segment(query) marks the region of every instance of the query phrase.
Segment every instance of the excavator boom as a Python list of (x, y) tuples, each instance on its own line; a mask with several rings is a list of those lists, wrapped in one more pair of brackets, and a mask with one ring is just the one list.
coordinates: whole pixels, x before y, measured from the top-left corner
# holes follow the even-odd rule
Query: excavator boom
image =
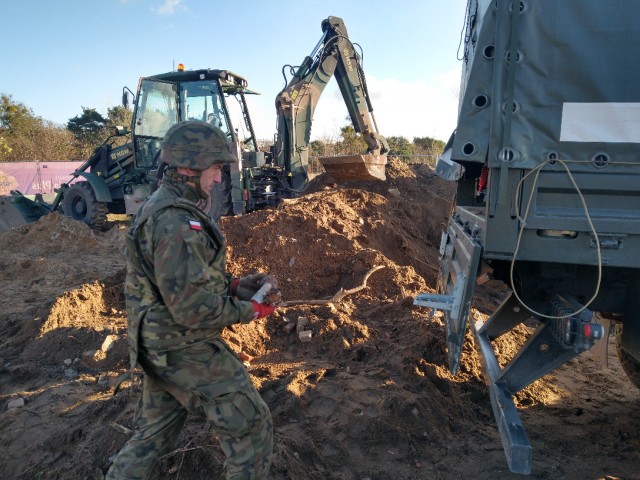
[(385, 179), (386, 154), (389, 149), (385, 138), (379, 134), (375, 121), (360, 57), (349, 38), (342, 18), (329, 17), (322, 22), (323, 35), (311, 54), (295, 70), (287, 85), (275, 99), (278, 116), (278, 136), (276, 142), (276, 162), (292, 172), (293, 188), (300, 188), (306, 180), (306, 170), (313, 114), (327, 83), (335, 76), (355, 130), (362, 135), (367, 144), (367, 151), (361, 155), (323, 157), (319, 159), (328, 174), (339, 180), (358, 180)]

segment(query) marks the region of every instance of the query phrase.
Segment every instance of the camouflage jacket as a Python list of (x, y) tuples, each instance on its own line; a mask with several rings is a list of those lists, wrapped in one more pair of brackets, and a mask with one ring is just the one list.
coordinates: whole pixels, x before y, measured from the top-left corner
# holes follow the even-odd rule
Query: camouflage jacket
[(163, 182), (160, 187), (143, 205), (133, 220), (126, 239), (127, 253), (127, 272), (125, 291), (128, 319), (128, 337), (132, 367), (136, 366), (141, 346), (155, 356), (159, 353), (182, 348), (209, 339), (217, 338), (225, 327), (239, 322), (248, 323), (254, 316), (251, 302), (241, 301), (230, 295), (230, 277), (226, 272), (226, 241), (216, 225), (195, 204), (199, 196), (189, 185)]

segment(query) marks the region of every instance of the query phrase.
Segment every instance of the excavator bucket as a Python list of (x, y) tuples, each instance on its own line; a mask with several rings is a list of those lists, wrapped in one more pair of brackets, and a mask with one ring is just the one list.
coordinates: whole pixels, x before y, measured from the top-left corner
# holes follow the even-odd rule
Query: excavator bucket
[(4, 195), (0, 197), (0, 233), (4, 233), (16, 227), (26, 223), (26, 221), (14, 204), (11, 201), (12, 197)]
[(364, 154), (366, 155), (353, 155), (326, 157), (319, 157), (318, 159), (328, 174), (337, 180), (353, 181), (354, 180), (386, 180), (385, 171), (385, 166), (387, 162), (387, 155)]
[(0, 233), (6, 232), (23, 224), (35, 221), (52, 211), (40, 202), (31, 200), (20, 193), (16, 191), (12, 191), (10, 196), (4, 195), (0, 195)]

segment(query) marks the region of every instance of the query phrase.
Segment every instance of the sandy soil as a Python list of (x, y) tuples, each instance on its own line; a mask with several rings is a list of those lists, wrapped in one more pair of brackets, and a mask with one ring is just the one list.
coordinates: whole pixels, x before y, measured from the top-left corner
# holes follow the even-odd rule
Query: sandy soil
[[(236, 275), (268, 270), (282, 280), (284, 301), (327, 299), (340, 290), (358, 287), (372, 267), (383, 266), (369, 277), (365, 288), (335, 303), (282, 308), (270, 318), (228, 330), (224, 336), (233, 348), (247, 356), (253, 380), (272, 411), (276, 434), (272, 473), (274, 479), (362, 480), (523, 478), (509, 473), (471, 336), (463, 353), (460, 372), (455, 378), (447, 372), (442, 315), (412, 305), (416, 293), (434, 291), (440, 233), (447, 220), (452, 200), (452, 186), (435, 177), (427, 167), (390, 162), (387, 182), (338, 184), (324, 174), (313, 181), (308, 196), (286, 202), (282, 207), (220, 221), (229, 244), (229, 269)], [(108, 231), (95, 233), (66, 217), (53, 215), (0, 236), (0, 473), (5, 479), (96, 479), (130, 435), (140, 386), (139, 375), (113, 395), (114, 379), (127, 371), (126, 324), (122, 287), (125, 270), (123, 239), (127, 221), (114, 219)], [(534, 450), (532, 479), (640, 479), (640, 392), (629, 382), (619, 366), (612, 339), (608, 368), (604, 368), (587, 353), (517, 394), (517, 403)], [(160, 458), (153, 479), (191, 479), (220, 478), (223, 455), (203, 423), (190, 419), (174, 449)], [(502, 284), (489, 284), (477, 291), (472, 315), (485, 319), (507, 291)], [(501, 359), (508, 359), (531, 331), (524, 325), (495, 343)], [(307, 318), (311, 342), (301, 342), (294, 327), (300, 318)]]

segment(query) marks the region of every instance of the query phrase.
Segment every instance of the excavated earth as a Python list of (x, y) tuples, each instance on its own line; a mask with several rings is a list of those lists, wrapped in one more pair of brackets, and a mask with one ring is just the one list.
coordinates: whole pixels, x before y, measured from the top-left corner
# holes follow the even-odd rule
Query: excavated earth
[[(523, 478), (509, 472), (483, 380), (480, 359), (468, 334), (458, 376), (448, 373), (443, 319), (440, 313), (413, 306), (414, 295), (435, 290), (439, 237), (454, 201), (452, 186), (434, 176), (429, 167), (390, 161), (385, 182), (337, 183), (324, 174), (314, 179), (306, 196), (286, 202), (279, 208), (221, 220), (220, 225), (228, 240), (229, 269), (235, 276), (265, 270), (280, 278), (285, 301), (303, 301), (303, 305), (282, 308), (269, 318), (229, 329), (223, 336), (246, 360), (252, 378), (274, 415), (275, 443), (271, 475), (272, 479), (322, 480), (477, 479)], [(53, 214), (0, 236), (0, 477), (4, 479), (54, 479), (69, 480), (101, 478), (111, 458), (131, 435), (140, 387), (140, 371), (114, 394), (115, 378), (127, 371), (126, 326), (123, 295), (125, 218), (110, 217), (109, 230), (96, 233), (64, 216)], [(533, 447), (532, 479), (640, 479), (640, 393), (624, 376), (611, 341), (608, 367), (604, 367), (588, 352), (517, 394), (516, 402)], [(190, 417), (176, 445), (159, 459), (153, 479), (209, 479), (223, 476), (223, 455), (205, 423)], [(491, 281), (476, 291), (472, 316), (484, 320), (507, 293), (505, 285)], [(495, 347), (501, 362), (506, 362), (532, 331), (525, 325), (498, 340)], [(361, 286), (373, 268), (365, 287), (331, 303), (316, 302)], [(296, 325), (311, 333), (310, 341), (301, 342)]]

